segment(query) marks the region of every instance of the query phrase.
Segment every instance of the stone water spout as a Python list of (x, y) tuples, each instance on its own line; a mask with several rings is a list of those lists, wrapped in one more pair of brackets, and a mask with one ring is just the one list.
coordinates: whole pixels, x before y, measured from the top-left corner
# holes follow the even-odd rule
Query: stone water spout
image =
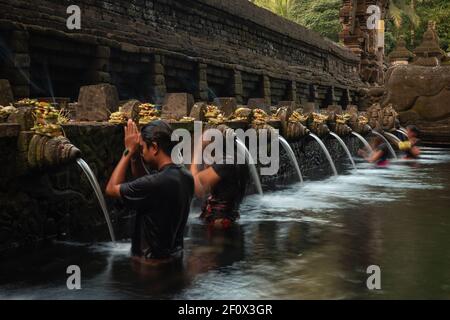
[(347, 111), (350, 116), (350, 118), (348, 122), (349, 127), (353, 130), (352, 131), (364, 136), (370, 133), (372, 130), (371, 126), (369, 124), (369, 120), (366, 113), (364, 112), (360, 112), (358, 113), (357, 109), (355, 110), (348, 109)]
[(348, 123), (351, 117), (350, 114), (343, 113), (341, 107), (336, 105), (331, 105), (323, 114), (327, 116), (328, 118), (327, 124), (331, 131), (340, 136), (346, 136), (351, 134), (352, 130)]
[(381, 119), (382, 123), (381, 123), (383, 131), (388, 132), (395, 132), (399, 123), (398, 114), (395, 110), (392, 104), (388, 104), (387, 106), (383, 108), (381, 114), (382, 118)]
[(98, 200), (106, 220), (112, 241), (115, 242), (115, 237), (114, 232), (107, 208), (106, 203), (97, 179), (89, 166), (82, 158), (82, 152), (65, 137), (62, 125), (68, 121), (63, 111), (59, 110), (53, 105), (32, 99), (25, 99), (16, 103), (17, 111), (11, 120), (16, 122), (20, 125), (22, 132), (23, 141), (19, 142), (19, 149), (26, 150), (20, 158), (22, 162), (21, 167), (25, 175), (28, 170), (44, 171), (73, 163), (78, 164), (82, 169), (86, 175), (91, 185)]
[(382, 121), (383, 115), (382, 108), (380, 104), (379, 103), (375, 103), (368, 109), (366, 115), (367, 113), (368, 125), (373, 129), (371, 130), (382, 131), (383, 129)]
[(310, 113), (308, 117), (308, 127), (311, 131), (313, 133), (319, 137), (324, 137), (328, 135), (331, 131), (327, 124), (328, 120), (328, 115), (323, 114), (313, 112), (315, 113)]
[(250, 152), (243, 141), (239, 139), (233, 129), (224, 124), (221, 124), (214, 127), (219, 130), (220, 130), (225, 137), (232, 136), (235, 140), (238, 153), (242, 154), (245, 158), (247, 164), (256, 189), (259, 195), (264, 195), (261, 182), (256, 165), (254, 164), (256, 163), (252, 156)]
[(398, 114), (395, 110), (392, 104), (389, 104), (383, 108), (381, 106), (379, 103), (375, 103), (367, 111), (367, 115), (369, 122), (370, 127), (378, 132), (383, 132), (381, 131), (390, 132), (395, 132), (399, 123)]
[(306, 127), (308, 119), (308, 117), (304, 115), (302, 109), (298, 109), (292, 112), (287, 107), (282, 107), (277, 110), (276, 116), (280, 119), (281, 123), (282, 135), (289, 141), (295, 141), (300, 139), (310, 134), (310, 130)]
[(43, 169), (56, 167), (76, 162), (77, 159), (81, 158), (82, 154), (80, 150), (70, 142), (67, 138), (60, 136), (51, 138), (51, 137), (36, 134), (31, 138), (28, 148), (27, 160), (30, 168), (35, 169)]
[(44, 170), (76, 162), (82, 156), (81, 151), (68, 140), (64, 135), (62, 125), (68, 121), (64, 112), (60, 110), (53, 104), (32, 99), (24, 99), (13, 104), (17, 107), (17, 111), (11, 121), (19, 124), (23, 133), (24, 139), (20, 140), (19, 148), (25, 152), (21, 158), (25, 165), (23, 168)]

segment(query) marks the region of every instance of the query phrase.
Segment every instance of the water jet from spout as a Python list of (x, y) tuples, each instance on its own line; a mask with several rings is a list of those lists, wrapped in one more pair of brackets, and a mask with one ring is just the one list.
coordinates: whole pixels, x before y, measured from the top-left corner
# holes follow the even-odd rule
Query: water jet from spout
[(295, 156), (295, 154), (288, 142), (282, 137), (280, 135), (279, 140), (281, 145), (282, 145), (286, 152), (290, 160), (296, 171), (300, 181), (303, 184), (304, 181), (303, 178), (298, 162)]
[(322, 149), (326, 156), (328, 160), (333, 171), (334, 176), (338, 176), (338, 174), (335, 165), (331, 156), (328, 150), (325, 145), (322, 141), (317, 135), (310, 133), (310, 136), (316, 140)]
[(354, 160), (348, 148), (345, 143), (336, 133), (332, 132), (330, 132), (330, 136), (331, 135), (336, 138), (341, 145), (344, 149), (351, 162), (354, 169), (357, 170), (357, 168)]
[(82, 158), (78, 158), (77, 163), (81, 168), (87, 177), (89, 182), (91, 185), (98, 200), (105, 217), (112, 242), (115, 243), (116, 240), (112, 224), (110, 219), (105, 200), (97, 179), (95, 175), (89, 166)]
[(395, 152), (390, 143), (383, 135), (378, 132), (374, 130), (372, 130), (372, 133), (378, 136), (383, 139), (386, 143), (388, 148), (394, 159), (398, 159), (398, 158)]
[(259, 195), (263, 195), (263, 192), (261, 183), (255, 163), (254, 159), (245, 145), (240, 139), (236, 137), (237, 148), (238, 152), (245, 155), (245, 158), (249, 167), (251, 175), (257, 189)]
[(372, 148), (368, 142), (364, 137), (359, 134), (355, 132), (352, 132), (352, 135), (356, 136), (365, 146), (370, 154), (374, 153)]

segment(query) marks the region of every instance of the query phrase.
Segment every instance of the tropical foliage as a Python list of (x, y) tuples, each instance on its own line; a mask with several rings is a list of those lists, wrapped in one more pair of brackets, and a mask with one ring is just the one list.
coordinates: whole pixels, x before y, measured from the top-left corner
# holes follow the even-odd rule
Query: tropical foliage
[(334, 41), (338, 41), (338, 35), (341, 29), (339, 21), (339, 10), (342, 4), (342, 0), (258, 0), (249, 0), (252, 2), (285, 18), (298, 23), (308, 28), (318, 32), (324, 36), (329, 38)]
[[(388, 53), (395, 45), (396, 40), (401, 34), (405, 37), (408, 45), (411, 49), (419, 44), (426, 29), (429, 20), (436, 21), (438, 34), (443, 48), (450, 51), (450, 0), (390, 0), (390, 9), (387, 17), (386, 48)], [(339, 10), (342, 5), (342, 0), (250, 0), (250, 1), (279, 15), (287, 19), (294, 21), (327, 37), (334, 41), (338, 42), (338, 34), (341, 27), (339, 21)]]

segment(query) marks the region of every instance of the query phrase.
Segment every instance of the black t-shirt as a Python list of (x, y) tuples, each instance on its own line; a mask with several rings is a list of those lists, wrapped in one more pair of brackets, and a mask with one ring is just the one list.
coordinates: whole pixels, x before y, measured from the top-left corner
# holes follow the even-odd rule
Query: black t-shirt
[(158, 173), (152, 175), (148, 175), (129, 183), (122, 184), (120, 188), (120, 192), (125, 203), (137, 211), (135, 227), (132, 237), (132, 255), (149, 258), (166, 258), (179, 251), (183, 248), (183, 241), (184, 231), (187, 221), (194, 192), (194, 180), (190, 172), (183, 167), (175, 164), (170, 164), (161, 169)]

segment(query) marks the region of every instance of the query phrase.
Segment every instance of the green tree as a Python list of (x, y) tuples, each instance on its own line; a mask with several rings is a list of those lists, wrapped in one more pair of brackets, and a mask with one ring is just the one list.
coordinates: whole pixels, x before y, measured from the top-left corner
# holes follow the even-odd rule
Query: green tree
[[(386, 52), (389, 53), (395, 46), (396, 40), (400, 35), (404, 36), (409, 48), (412, 49), (419, 44), (430, 20), (436, 21), (437, 25), (437, 30), (441, 43), (441, 47), (445, 50), (450, 50), (450, 0), (390, 0), (390, 8), (387, 15), (386, 28)], [(267, 9), (287, 19), (291, 20), (319, 33), (324, 36), (334, 41), (338, 41), (338, 35), (341, 29), (339, 18), (339, 10), (342, 5), (342, 0), (248, 0), (257, 5)]]
[[(420, 44), (423, 34), (427, 29), (428, 21), (436, 21), (437, 25), (437, 32), (440, 39), (440, 45), (445, 50), (449, 49), (450, 37), (450, 2), (447, 0), (411, 0), (405, 1), (397, 2), (397, 6), (390, 6), (389, 20), (387, 26), (387, 34), (390, 33), (397, 39), (402, 34), (406, 39), (409, 49), (413, 49)], [(392, 48), (387, 45), (388, 54)]]
[(249, 1), (259, 6), (271, 11), (276, 14), (292, 21), (296, 21), (300, 13), (299, 10), (298, 0), (251, 0)]
[(336, 42), (339, 42), (339, 34), (342, 28), (342, 27), (339, 21), (339, 11), (342, 5), (342, 0), (316, 0), (312, 1), (308, 0), (299, 0), (299, 5), (301, 14), (297, 18), (297, 22), (306, 27), (313, 30), (330, 39)]
[(341, 29), (341, 26), (339, 22), (339, 10), (342, 5), (342, 0), (316, 0), (312, 1), (308, 0), (249, 0), (253, 3), (277, 14), (285, 18), (300, 24), (319, 33), (324, 36), (329, 38), (334, 41), (338, 41), (338, 35)]

